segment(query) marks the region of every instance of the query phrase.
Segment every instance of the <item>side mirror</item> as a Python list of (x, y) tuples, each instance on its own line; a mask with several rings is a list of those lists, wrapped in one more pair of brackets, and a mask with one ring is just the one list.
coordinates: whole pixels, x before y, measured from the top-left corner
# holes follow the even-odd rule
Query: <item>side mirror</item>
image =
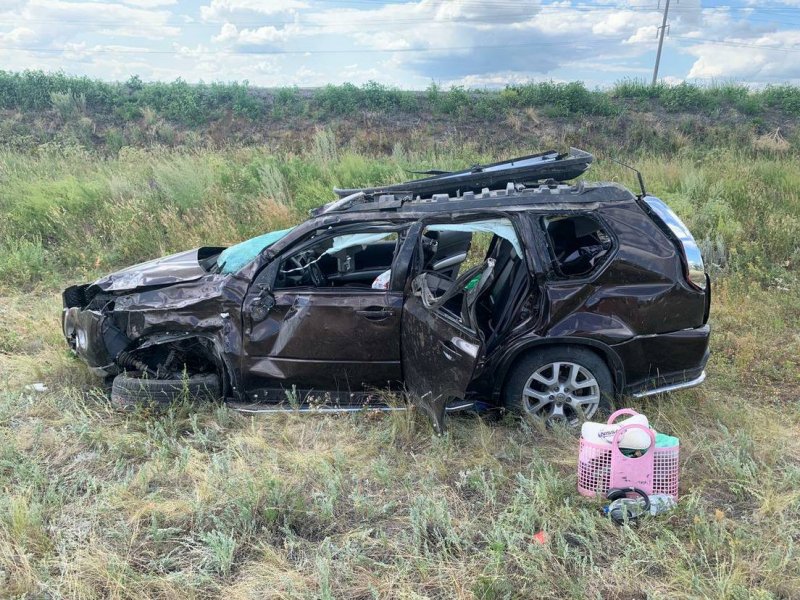
[(267, 317), (270, 311), (275, 305), (276, 301), (270, 290), (265, 286), (251, 306), (251, 316), (254, 321), (262, 321)]

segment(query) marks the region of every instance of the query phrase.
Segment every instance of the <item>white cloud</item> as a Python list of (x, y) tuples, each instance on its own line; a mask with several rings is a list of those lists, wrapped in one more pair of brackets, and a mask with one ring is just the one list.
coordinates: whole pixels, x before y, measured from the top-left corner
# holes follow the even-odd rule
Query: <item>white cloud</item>
[(623, 41), (623, 44), (653, 44), (657, 38), (658, 32), (658, 26), (654, 24), (649, 26), (638, 27), (633, 35)]
[(142, 8), (153, 8), (165, 6), (169, 6), (177, 4), (177, 0), (121, 0), (126, 4), (137, 7)]
[(642, 20), (641, 14), (636, 14), (632, 11), (625, 12), (621, 11), (602, 17), (592, 25), (592, 32), (597, 35), (618, 37), (624, 35), (639, 24)]
[(713, 44), (700, 41), (684, 50), (689, 54), (695, 56), (696, 60), (688, 73), (687, 78), (710, 79), (742, 79), (750, 81), (761, 79), (793, 79), (800, 78), (800, 61), (798, 61), (798, 47), (800, 47), (800, 31), (781, 31), (750, 38), (727, 37), (724, 42), (730, 45)]
[(164, 10), (148, 10), (107, 2), (74, 2), (58, 0), (28, 0), (15, 15), (15, 18), (24, 23), (37, 34), (39, 40), (50, 44), (71, 39), (77, 35), (84, 36), (88, 33), (93, 32), (108, 36), (136, 37), (152, 39), (160, 39), (177, 36), (181, 32), (180, 28), (170, 25), (171, 12)]
[(27, 27), (17, 27), (8, 32), (0, 32), (0, 43), (5, 43), (19, 45), (23, 45), (37, 42), (38, 37), (35, 31)]
[(303, 0), (212, 0), (210, 4), (200, 7), (200, 13), (203, 19), (211, 21), (227, 19), (244, 14), (272, 15), (294, 11), (309, 7), (308, 3)]
[(447, 82), (451, 85), (460, 86), (470, 88), (490, 88), (501, 87), (511, 84), (521, 84), (530, 81), (530, 77), (526, 75), (514, 72), (504, 71), (500, 72), (478, 75), (470, 75)]
[(238, 45), (243, 46), (262, 46), (286, 41), (293, 37), (303, 35), (307, 35), (307, 32), (297, 25), (287, 25), (281, 28), (277, 28), (273, 26), (266, 26), (255, 29), (243, 29), (240, 31), (237, 26), (230, 23), (225, 23), (222, 27), (220, 33), (212, 38), (215, 42), (225, 43), (226, 42), (234, 42)]

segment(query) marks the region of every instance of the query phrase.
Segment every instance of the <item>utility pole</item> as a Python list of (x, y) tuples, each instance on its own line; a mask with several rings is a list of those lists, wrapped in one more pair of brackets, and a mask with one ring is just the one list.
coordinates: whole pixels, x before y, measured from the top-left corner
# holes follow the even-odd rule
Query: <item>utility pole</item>
[(655, 86), (657, 79), (664, 38), (667, 27), (667, 22), (670, 0), (666, 0), (662, 23), (660, 29), (660, 33), (658, 47), (653, 74), (652, 85)]

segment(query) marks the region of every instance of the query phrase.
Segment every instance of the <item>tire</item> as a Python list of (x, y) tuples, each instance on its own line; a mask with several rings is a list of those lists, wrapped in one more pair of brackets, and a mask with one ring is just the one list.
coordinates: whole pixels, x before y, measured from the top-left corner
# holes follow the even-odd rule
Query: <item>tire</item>
[(154, 405), (164, 408), (174, 402), (186, 399), (197, 400), (218, 400), (221, 396), (220, 382), (217, 374), (200, 374), (178, 379), (151, 379), (143, 377), (138, 373), (123, 373), (116, 376), (113, 381), (111, 395), (111, 402), (122, 409), (129, 409), (139, 405)]
[[(531, 417), (551, 422), (561, 420), (574, 427), (600, 413), (609, 411), (614, 394), (613, 381), (610, 372), (603, 359), (590, 350), (575, 346), (561, 346), (532, 351), (519, 359), (506, 380), (503, 393), (503, 404), (505, 408), (524, 417)], [(556, 379), (555, 364), (560, 365)]]

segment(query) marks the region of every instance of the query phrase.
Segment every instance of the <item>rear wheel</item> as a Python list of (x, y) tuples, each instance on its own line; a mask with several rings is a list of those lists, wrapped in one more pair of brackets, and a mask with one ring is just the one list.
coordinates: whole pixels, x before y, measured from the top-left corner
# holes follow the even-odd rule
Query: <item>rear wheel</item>
[(221, 389), (218, 374), (197, 374), (178, 379), (149, 379), (138, 373), (130, 373), (126, 372), (116, 376), (113, 382), (111, 396), (112, 403), (121, 408), (131, 408), (137, 405), (146, 405), (153, 404), (161, 407), (165, 407), (174, 402), (184, 400), (199, 400), (203, 401), (216, 400), (221, 397)]
[(576, 427), (581, 421), (590, 419), (600, 411), (608, 411), (614, 391), (611, 375), (603, 360), (591, 351), (580, 347), (564, 346), (534, 351), (520, 359), (509, 376), (504, 391), (503, 401), (506, 408), (523, 416), (529, 416), (550, 422), (563, 421)]

